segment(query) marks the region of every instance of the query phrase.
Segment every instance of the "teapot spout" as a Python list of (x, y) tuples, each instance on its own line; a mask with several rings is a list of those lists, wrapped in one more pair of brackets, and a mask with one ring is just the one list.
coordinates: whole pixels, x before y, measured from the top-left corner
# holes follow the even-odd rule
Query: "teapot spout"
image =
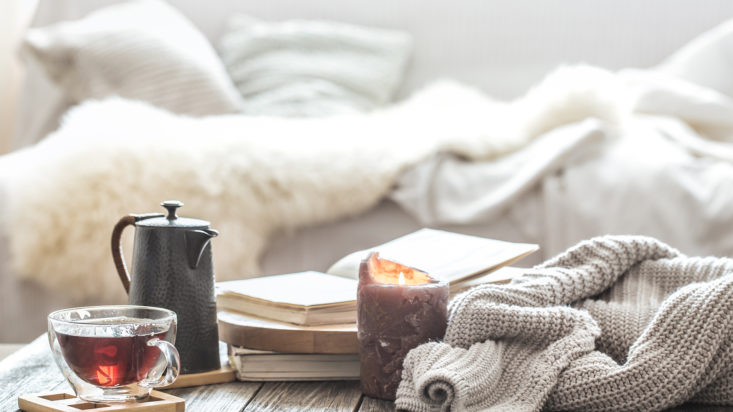
[(192, 269), (196, 269), (206, 246), (212, 238), (218, 236), (218, 231), (211, 229), (206, 229), (202, 230), (189, 230), (185, 232), (184, 236), (186, 248), (186, 253), (189, 265)]

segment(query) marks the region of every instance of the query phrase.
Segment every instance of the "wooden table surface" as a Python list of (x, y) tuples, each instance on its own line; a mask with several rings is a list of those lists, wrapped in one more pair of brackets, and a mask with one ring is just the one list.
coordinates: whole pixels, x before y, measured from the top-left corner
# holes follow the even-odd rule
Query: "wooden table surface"
[[(394, 411), (393, 403), (362, 396), (358, 381), (333, 381), (329, 382), (268, 382), (264, 383), (240, 382), (167, 390), (165, 392), (186, 399), (186, 411), (302, 411), (306, 410), (343, 412), (370, 411)], [(18, 411), (17, 396), (24, 394), (58, 391), (73, 393), (54, 361), (52, 357), (47, 338), (43, 335), (7, 358), (0, 362), (0, 411)]]
[[(265, 383), (237, 382), (188, 388), (166, 390), (166, 392), (182, 398), (186, 400), (186, 411), (304, 411), (365, 412), (394, 411), (393, 403), (362, 396), (358, 381), (329, 382), (269, 382)], [(61, 392), (71, 392), (71, 388), (65, 380), (52, 358), (46, 336), (44, 335), (0, 362), (0, 411), (19, 411), (17, 404), (17, 396), (24, 394), (56, 391)], [(679, 412), (683, 411), (710, 412), (733, 411), (733, 408), (696, 406), (682, 406), (669, 411)]]

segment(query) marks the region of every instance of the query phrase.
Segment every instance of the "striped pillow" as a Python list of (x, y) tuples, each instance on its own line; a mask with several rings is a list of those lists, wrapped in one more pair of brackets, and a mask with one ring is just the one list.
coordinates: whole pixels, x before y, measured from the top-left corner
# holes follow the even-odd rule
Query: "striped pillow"
[(52, 80), (56, 83), (77, 102), (92, 98), (101, 98), (112, 95), (145, 101), (179, 114), (204, 115), (236, 112), (240, 110), (242, 98), (232, 83), (222, 63), (207, 39), (179, 12), (160, 0), (137, 0), (100, 9), (79, 20), (59, 23), (50, 26), (29, 30), (24, 41), (24, 50), (38, 61)]
[(234, 83), (245, 100), (243, 112), (250, 114), (293, 116), (320, 116), (341, 113), (368, 111), (390, 102), (400, 85), (412, 50), (412, 38), (407, 32), (325, 21), (303, 20), (291, 20), (279, 22), (265, 22), (246, 15), (235, 15), (230, 18), (229, 26), (220, 41), (219, 47), (222, 59)]

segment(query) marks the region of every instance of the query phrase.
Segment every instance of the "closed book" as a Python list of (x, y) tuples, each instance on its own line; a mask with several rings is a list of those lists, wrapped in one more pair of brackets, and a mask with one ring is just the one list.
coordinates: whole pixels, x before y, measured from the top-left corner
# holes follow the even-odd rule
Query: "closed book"
[(358, 354), (315, 354), (287, 353), (257, 350), (228, 344), (229, 360), (235, 370), (235, 374), (238, 380), (247, 381), (299, 381), (322, 380), (355, 380), (360, 378), (360, 362)]
[(219, 310), (233, 311), (250, 314), (260, 317), (301, 325), (312, 325), (350, 323), (356, 319), (356, 290), (357, 284), (356, 280), (313, 271), (269, 276), (250, 279), (221, 282), (217, 283), (217, 306)]

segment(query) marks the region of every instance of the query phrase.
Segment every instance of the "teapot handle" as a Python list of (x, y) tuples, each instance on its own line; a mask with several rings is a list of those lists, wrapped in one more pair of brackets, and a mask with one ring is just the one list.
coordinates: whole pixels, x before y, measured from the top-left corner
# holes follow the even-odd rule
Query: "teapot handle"
[(127, 226), (132, 225), (141, 220), (157, 217), (163, 217), (163, 213), (151, 213), (149, 214), (132, 214), (122, 217), (115, 226), (112, 233), (111, 242), (112, 253), (115, 266), (123, 286), (128, 294), (130, 290), (130, 276), (123, 256), (123, 252), (121, 242), (121, 236), (123, 231)]

